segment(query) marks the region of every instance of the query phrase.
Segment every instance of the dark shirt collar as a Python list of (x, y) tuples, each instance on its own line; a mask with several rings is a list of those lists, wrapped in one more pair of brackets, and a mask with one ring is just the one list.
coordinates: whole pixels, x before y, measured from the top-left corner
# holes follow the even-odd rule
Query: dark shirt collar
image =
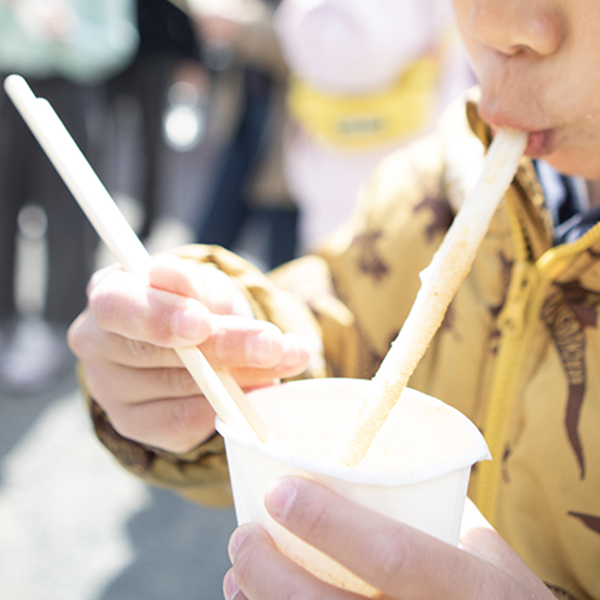
[(579, 177), (566, 176), (559, 173), (545, 161), (534, 161), (545, 196), (546, 205), (552, 217), (554, 228), (554, 244), (570, 243), (578, 239), (596, 224), (600, 219), (600, 207), (591, 209), (585, 181)]

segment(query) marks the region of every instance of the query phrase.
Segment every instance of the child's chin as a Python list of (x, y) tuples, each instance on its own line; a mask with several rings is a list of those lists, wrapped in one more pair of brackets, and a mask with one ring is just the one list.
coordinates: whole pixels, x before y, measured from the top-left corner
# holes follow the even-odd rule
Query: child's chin
[(565, 175), (580, 176), (588, 180), (593, 180), (600, 179), (600, 153), (587, 150), (572, 150), (565, 147), (561, 147), (551, 155), (541, 157), (558, 171)]

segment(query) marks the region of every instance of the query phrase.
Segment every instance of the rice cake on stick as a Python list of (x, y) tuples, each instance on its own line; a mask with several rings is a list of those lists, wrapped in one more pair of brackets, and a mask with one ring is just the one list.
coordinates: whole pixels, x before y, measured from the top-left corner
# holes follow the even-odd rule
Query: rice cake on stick
[(518, 130), (504, 129), (497, 132), (489, 148), (482, 172), (472, 191), (465, 200), (429, 265), (420, 275), (421, 286), (406, 321), (374, 377), (375, 389), (353, 421), (330, 458), (330, 462), (348, 467), (356, 467), (365, 456), (373, 440), (400, 396), (442, 322), (448, 307), (459, 287), (471, 268), (496, 209), (513, 179), (527, 143), (527, 134)]

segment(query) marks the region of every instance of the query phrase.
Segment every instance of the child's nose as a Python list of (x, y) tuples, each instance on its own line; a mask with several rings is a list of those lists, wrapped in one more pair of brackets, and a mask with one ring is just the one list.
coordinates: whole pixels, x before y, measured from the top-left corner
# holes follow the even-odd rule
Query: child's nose
[(556, 52), (561, 45), (565, 34), (564, 20), (556, 3), (550, 3), (545, 0), (472, 0), (467, 25), (470, 33), (482, 43), (504, 54), (513, 55), (527, 49), (541, 56), (548, 56)]

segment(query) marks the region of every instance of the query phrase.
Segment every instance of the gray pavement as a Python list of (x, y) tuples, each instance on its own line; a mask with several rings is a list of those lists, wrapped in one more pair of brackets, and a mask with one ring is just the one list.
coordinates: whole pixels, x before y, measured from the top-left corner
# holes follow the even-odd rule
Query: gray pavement
[(210, 600), (222, 598), (221, 579), (229, 565), (226, 550), (227, 538), (236, 525), (232, 510), (206, 509), (183, 500), (169, 491), (151, 488), (123, 471), (95, 438), (73, 376), (70, 372), (55, 392), (31, 398), (0, 397), (0, 600)]

